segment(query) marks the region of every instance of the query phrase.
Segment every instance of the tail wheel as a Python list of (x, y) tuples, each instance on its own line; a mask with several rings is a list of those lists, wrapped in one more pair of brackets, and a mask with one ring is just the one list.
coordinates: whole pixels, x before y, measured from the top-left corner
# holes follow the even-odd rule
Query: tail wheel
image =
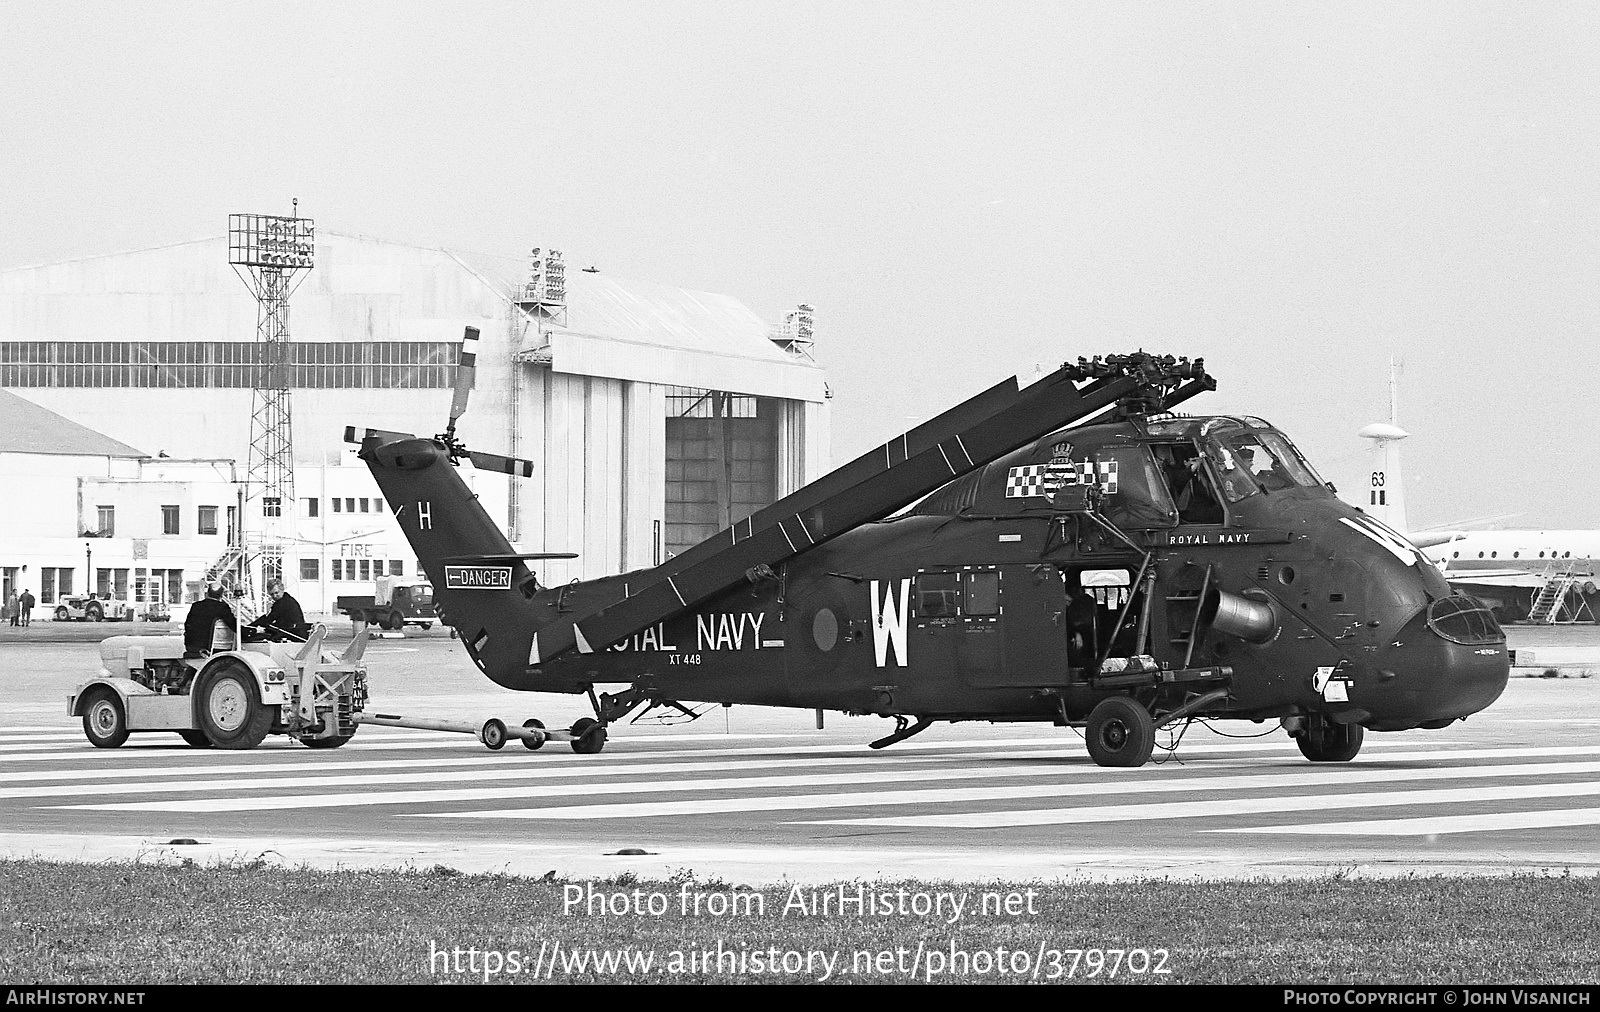
[(578, 720), (572, 725), (570, 731), (572, 738), (570, 744), (573, 752), (579, 754), (598, 754), (603, 750), (608, 736), (606, 726), (594, 718), (585, 717)]
[(188, 745), (195, 748), (212, 748), (213, 744), (203, 731), (195, 730), (181, 730), (177, 732)]
[(198, 695), (197, 706), (201, 729), (217, 748), (239, 750), (254, 748), (263, 740), (271, 728), (273, 714), (261, 703), (254, 675), (240, 663), (227, 663), (206, 674)]
[(309, 748), (318, 749), (332, 749), (339, 748), (350, 740), (354, 736), (346, 735), (340, 735), (320, 738), (307, 735), (298, 737), (299, 742)]
[(1305, 757), (1314, 762), (1348, 762), (1357, 755), (1364, 741), (1364, 728), (1356, 723), (1339, 724), (1320, 717), (1312, 717), (1308, 721), (1304, 732), (1295, 739), (1300, 750)]
[(1155, 740), (1154, 722), (1148, 710), (1136, 701), (1126, 696), (1116, 696), (1105, 699), (1092, 710), (1085, 729), (1088, 752), (1098, 765), (1108, 767), (1138, 767), (1147, 762), (1152, 753)]
[[(542, 748), (547, 739), (541, 738), (537, 741), (527, 738), (522, 739), (525, 747), (530, 750), (536, 750)], [(535, 718), (531, 718), (523, 723), (523, 728), (534, 728), (542, 731), (546, 728), (543, 722)]]
[(129, 731), (124, 706), (117, 694), (112, 689), (100, 689), (91, 694), (85, 703), (83, 711), (83, 725), (86, 736), (92, 745), (101, 748), (117, 748), (126, 741)]

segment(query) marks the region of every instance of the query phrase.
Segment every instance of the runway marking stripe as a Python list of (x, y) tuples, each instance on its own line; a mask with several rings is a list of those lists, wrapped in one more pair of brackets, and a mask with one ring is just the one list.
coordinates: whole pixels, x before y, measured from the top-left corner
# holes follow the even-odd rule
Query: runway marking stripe
[(996, 829), (1029, 826), (1202, 818), (1331, 809), (1352, 809), (1427, 804), (1472, 803), (1486, 801), (1600, 795), (1600, 780), (1568, 784), (1538, 784), (1509, 787), (1481, 786), (1449, 789), (1254, 798), (1034, 810), (810, 821), (805, 824)]
[[(122, 766), (104, 769), (40, 770), (0, 773), (0, 784), (19, 782), (105, 780), (228, 774), (300, 774), (331, 771), (457, 767), (484, 767), (512, 762), (510, 755), (400, 759), (343, 760), (292, 748), (277, 750), (281, 755), (301, 758), (296, 762)], [(813, 745), (714, 750), (704, 749), (666, 750), (619, 754), (604, 758), (568, 756), (559, 751), (530, 760), (555, 769), (548, 775), (561, 777), (600, 776), (636, 768), (638, 762), (677, 758), (670, 768), (688, 772), (708, 767), (699, 758), (729, 759), (740, 756), (807, 756), (809, 764), (832, 764), (836, 759), (884, 764), (920, 762), (970, 762), (975, 758), (971, 748), (936, 753), (931, 745), (896, 753), (867, 753), (854, 746)], [(1384, 757), (1393, 761), (1428, 759), (1443, 761), (1471, 758), (1533, 758), (1569, 754), (1569, 750), (1554, 748), (1521, 748), (1479, 751), (1398, 753)], [(1099, 770), (1073, 749), (1063, 749), (1057, 741), (1054, 748), (1021, 750), (984, 750), (980, 759), (991, 761), (1054, 759), (1071, 764), (1058, 769)], [(1243, 750), (1234, 746), (1202, 746), (1195, 750), (1214, 756), (1231, 755)], [(1282, 764), (1305, 769), (1303, 761), (1283, 755)], [(1600, 754), (1600, 746), (1577, 748), (1575, 754)], [(1150, 767), (1182, 772), (1190, 767)], [(1248, 750), (1265, 750), (1269, 746), (1253, 744)], [(852, 753), (838, 756), (819, 755), (828, 752)], [(120, 790), (120, 785), (107, 783), (107, 789)], [(180, 749), (172, 755), (192, 756)], [(1209, 758), (1205, 770), (1216, 766)], [(1262, 759), (1248, 760), (1259, 765)]]
[[(349, 775), (315, 775), (307, 768), (296, 768), (305, 775), (216, 780), (143, 780), (138, 783), (71, 783), (0, 788), (0, 799), (52, 797), (92, 794), (177, 793), (318, 787), (335, 788), (394, 783), (438, 783), (459, 780), (548, 780), (582, 778), (582, 783), (563, 785), (588, 791), (659, 790), (705, 788), (714, 780), (693, 778), (685, 774), (774, 770), (771, 758), (703, 763), (627, 763), (598, 767), (585, 763), (565, 768), (503, 765), (498, 769), (471, 768), (446, 771), (425, 771), (409, 768), (393, 772)], [(806, 760), (806, 767), (877, 766), (879, 773), (842, 773), (840, 783), (874, 780), (905, 780), (922, 778), (965, 779), (1090, 775), (1098, 769), (1089, 765), (1015, 768), (992, 766), (974, 770), (951, 770), (943, 766), (966, 760), (961, 756), (909, 756), (904, 759), (933, 768), (912, 767), (905, 761), (890, 764), (877, 755)], [(636, 788), (608, 778), (625, 774), (675, 775), (674, 779)], [(784, 775), (797, 781), (835, 782), (833, 777), (815, 773)], [(754, 784), (755, 780), (781, 778), (775, 775), (740, 782)], [(564, 789), (552, 789), (552, 793), (569, 793)]]
[[(143, 759), (174, 759), (173, 770), (208, 768), (221, 753), (171, 745), (141, 749), (133, 737), (129, 745), (114, 751), (84, 747), (65, 752), (7, 755), (7, 761), (94, 760), (117, 762), (131, 754)], [(1004, 747), (1038, 747), (1041, 755), (1058, 754), (1064, 758), (1087, 759), (1080, 740), (1053, 738), (1002, 738), (960, 742), (935, 741), (898, 743), (892, 752), (871, 753), (897, 757), (909, 753), (946, 751), (965, 756), (994, 756), (992, 749)], [(803, 754), (864, 750), (864, 741), (821, 744), (714, 749), (647, 750), (574, 760), (566, 755), (566, 761), (606, 762), (610, 758), (638, 759), (674, 756), (716, 755), (721, 756)], [(339, 754), (350, 755), (359, 751), (416, 751), (428, 748), (468, 746), (485, 762), (496, 761), (496, 757), (481, 755), (481, 747), (466, 735), (427, 731), (439, 737), (420, 743), (370, 744), (364, 748), (356, 741), (342, 747)], [(1180, 750), (1179, 760), (1226, 753), (1275, 752), (1287, 758), (1296, 754), (1284, 738), (1261, 742), (1217, 743), (1186, 746)], [(810, 739), (814, 735), (799, 733), (684, 736), (665, 735), (613, 737), (610, 745), (660, 742)], [(297, 756), (329, 769), (328, 753), (313, 753), (294, 743), (286, 741), (236, 755), (269, 758)], [(1503, 749), (1472, 753), (1482, 757), (1541, 756), (1597, 753), (1600, 747), (1564, 747)], [(1418, 759), (1467, 754), (1442, 752), (1438, 748), (1459, 745), (1459, 741), (1432, 742), (1437, 748), (1409, 753)], [(0, 773), (0, 782), (61, 775), (34, 770), (19, 774)], [(1396, 740), (1366, 745), (1368, 751), (1375, 749), (1415, 748), (1417, 741)], [(392, 761), (422, 764), (459, 761), (452, 759), (421, 759)]]
[[(551, 818), (591, 820), (910, 804), (942, 804), (1029, 799), (1050, 800), (1041, 790), (1050, 785), (1032, 784), (1013, 787), (942, 788), (654, 802), (558, 806), (527, 809), (437, 813), (421, 813), (421, 817), (457, 817), (517, 819)], [(1349, 783), (1368, 783), (1590, 773), (1600, 772), (1600, 762), (1579, 764), (1516, 764), (1507, 766), (1425, 770), (1317, 771), (1313, 774), (1261, 774), (1136, 781), (1121, 783), (1095, 782), (1057, 785), (1061, 790), (1083, 798), (1158, 793), (1294, 789)], [(970, 818), (975, 826), (1051, 824), (1074, 821), (1073, 813), (1103, 811), (1105, 807), (1084, 806), (1076, 808), (845, 820), (867, 824), (967, 826)], [(1160, 803), (1119, 807), (1141, 810), (1165, 807)], [(127, 805), (75, 806), (121, 810)], [(1333, 794), (1327, 798), (1381, 796)], [(1251, 799), (1269, 806), (1276, 798)], [(1517, 786), (1511, 790), (1533, 790), (1537, 787)], [(1432, 795), (1432, 791), (1396, 792)], [(670, 785), (661, 789), (682, 789), (682, 785)], [(434, 800), (413, 795), (415, 801)], [(436, 800), (474, 800), (466, 797)], [(499, 797), (517, 796), (508, 791)], [(1206, 804), (1198, 801), (1173, 804)]]
[(1600, 808), (1583, 808), (1489, 813), (1448, 816), (1435, 816), (1340, 823), (1321, 823), (1278, 826), (1240, 827), (1205, 831), (1213, 833), (1253, 833), (1308, 835), (1345, 835), (1422, 836), (1472, 832), (1484, 832), (1600, 825)]

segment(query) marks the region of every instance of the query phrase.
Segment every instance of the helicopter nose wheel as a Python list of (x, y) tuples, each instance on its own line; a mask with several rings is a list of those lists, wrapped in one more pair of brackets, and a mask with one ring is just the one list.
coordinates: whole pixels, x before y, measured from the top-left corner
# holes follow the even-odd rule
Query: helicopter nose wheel
[(1135, 700), (1125, 696), (1115, 696), (1103, 700), (1091, 711), (1085, 731), (1088, 752), (1098, 765), (1106, 767), (1140, 767), (1151, 757), (1155, 741), (1155, 725), (1149, 711)]

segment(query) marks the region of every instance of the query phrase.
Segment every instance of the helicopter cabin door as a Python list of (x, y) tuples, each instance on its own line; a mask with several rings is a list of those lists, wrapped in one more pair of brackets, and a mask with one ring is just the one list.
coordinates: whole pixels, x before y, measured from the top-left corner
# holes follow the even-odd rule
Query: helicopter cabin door
[(960, 567), (917, 573), (911, 632), (923, 657), (940, 657), (945, 665), (952, 661), (960, 681), (974, 687), (1058, 686), (1068, 679), (1065, 625), (1066, 600), (1062, 575), (1053, 564)]

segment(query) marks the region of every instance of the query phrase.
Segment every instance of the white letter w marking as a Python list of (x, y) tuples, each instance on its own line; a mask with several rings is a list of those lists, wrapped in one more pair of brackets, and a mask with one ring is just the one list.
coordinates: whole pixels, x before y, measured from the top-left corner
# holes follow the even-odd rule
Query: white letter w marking
[(909, 595), (910, 579), (902, 579), (900, 583), (900, 594), (897, 602), (892, 582), (886, 587), (883, 597), (879, 598), (879, 581), (870, 581), (870, 591), (874, 616), (873, 633), (876, 663), (877, 667), (885, 667), (889, 645), (893, 643), (897, 666), (906, 666), (906, 635), (909, 606)]

